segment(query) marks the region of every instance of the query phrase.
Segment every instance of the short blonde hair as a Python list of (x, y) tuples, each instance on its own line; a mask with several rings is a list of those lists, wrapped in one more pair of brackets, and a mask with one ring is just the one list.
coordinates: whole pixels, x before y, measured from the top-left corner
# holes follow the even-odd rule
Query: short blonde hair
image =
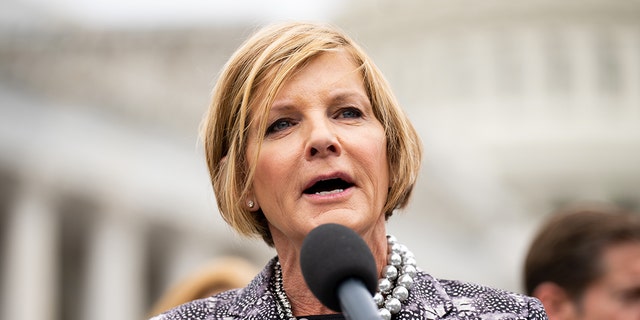
[[(219, 210), (226, 222), (244, 236), (261, 236), (268, 245), (274, 246), (265, 216), (261, 211), (251, 213), (246, 206), (245, 202), (251, 187), (255, 166), (249, 167), (246, 157), (247, 134), (250, 126), (250, 116), (254, 111), (260, 132), (265, 132), (267, 116), (271, 105), (283, 83), (312, 58), (327, 51), (344, 49), (359, 67), (367, 94), (373, 108), (373, 112), (384, 128), (387, 141), (387, 153), (389, 168), (392, 179), (384, 210), (387, 219), (395, 209), (404, 207), (407, 203), (418, 175), (422, 153), (419, 137), (398, 103), (383, 75), (361, 48), (343, 32), (334, 26), (313, 23), (289, 22), (264, 27), (244, 42), (225, 65), (214, 88), (211, 103), (203, 124), (202, 132), (206, 159)], [(259, 137), (257, 142), (261, 144), (263, 137)]]

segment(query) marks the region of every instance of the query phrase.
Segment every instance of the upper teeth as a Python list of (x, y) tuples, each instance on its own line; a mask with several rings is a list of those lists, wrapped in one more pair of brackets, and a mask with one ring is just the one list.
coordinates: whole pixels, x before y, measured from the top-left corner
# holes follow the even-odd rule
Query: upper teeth
[(317, 192), (314, 194), (321, 195), (325, 195), (339, 193), (345, 191), (342, 189), (337, 189), (329, 191), (323, 191)]

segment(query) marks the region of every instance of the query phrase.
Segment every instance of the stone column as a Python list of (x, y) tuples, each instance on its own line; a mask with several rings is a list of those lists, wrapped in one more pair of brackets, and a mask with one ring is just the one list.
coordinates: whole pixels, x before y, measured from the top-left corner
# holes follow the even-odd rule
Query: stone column
[(125, 210), (110, 208), (96, 214), (100, 214), (96, 219), (89, 245), (86, 286), (86, 301), (84, 301), (83, 319), (102, 320), (139, 320), (145, 317), (144, 303), (145, 283), (144, 270), (145, 250), (144, 231), (133, 215), (127, 214)]
[(620, 56), (622, 69), (623, 95), (621, 100), (624, 114), (624, 118), (628, 125), (635, 126), (640, 118), (640, 28), (637, 26), (626, 26), (621, 28), (616, 34), (617, 39), (620, 44)]
[(2, 259), (4, 274), (2, 275), (5, 285), (2, 289), (3, 309), (0, 318), (5, 319), (38, 320), (52, 320), (57, 318), (57, 254), (56, 236), (57, 222), (57, 216), (49, 202), (37, 189), (24, 189), (17, 194), (8, 219), (5, 254)]

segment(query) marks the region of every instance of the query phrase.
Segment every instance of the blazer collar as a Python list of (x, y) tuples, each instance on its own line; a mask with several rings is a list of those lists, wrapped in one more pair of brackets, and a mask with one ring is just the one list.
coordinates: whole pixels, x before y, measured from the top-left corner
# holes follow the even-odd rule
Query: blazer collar
[[(442, 319), (451, 314), (458, 314), (458, 311), (463, 311), (464, 307), (458, 308), (442, 283), (432, 276), (420, 270), (414, 280), (414, 285), (410, 291), (409, 298), (402, 303), (402, 310), (399, 312), (409, 317), (419, 314), (420, 318), (429, 320)], [(273, 273), (273, 266), (277, 260), (274, 258), (268, 262), (260, 274), (245, 288), (239, 294), (238, 299), (245, 301), (260, 301), (261, 307), (252, 303), (246, 304), (242, 307), (236, 306), (231, 308), (230, 312), (238, 316), (246, 316), (255, 312), (255, 308), (262, 309), (266, 307), (275, 308), (276, 300), (275, 295), (269, 290), (269, 286)]]

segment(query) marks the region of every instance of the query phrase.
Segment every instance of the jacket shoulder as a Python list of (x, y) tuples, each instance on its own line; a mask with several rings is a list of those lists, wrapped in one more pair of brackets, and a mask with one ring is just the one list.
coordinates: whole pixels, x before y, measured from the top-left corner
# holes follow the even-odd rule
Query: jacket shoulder
[(240, 319), (277, 319), (275, 303), (275, 298), (267, 289), (271, 276), (272, 266), (275, 260), (271, 260), (265, 267), (251, 282), (247, 287), (243, 288), (230, 290), (210, 297), (196, 300), (183, 304), (155, 317), (149, 320), (190, 320), (194, 319), (205, 320)]
[(150, 319), (151, 320), (175, 320), (198, 319), (208, 320), (219, 319), (233, 319), (230, 308), (232, 306), (237, 305), (240, 289), (228, 291), (211, 297), (196, 300), (185, 303)]
[(439, 280), (439, 281), (449, 296), (459, 313), (494, 315), (496, 319), (548, 319), (542, 305), (538, 299), (521, 294), (477, 284), (464, 282), (455, 280)]

